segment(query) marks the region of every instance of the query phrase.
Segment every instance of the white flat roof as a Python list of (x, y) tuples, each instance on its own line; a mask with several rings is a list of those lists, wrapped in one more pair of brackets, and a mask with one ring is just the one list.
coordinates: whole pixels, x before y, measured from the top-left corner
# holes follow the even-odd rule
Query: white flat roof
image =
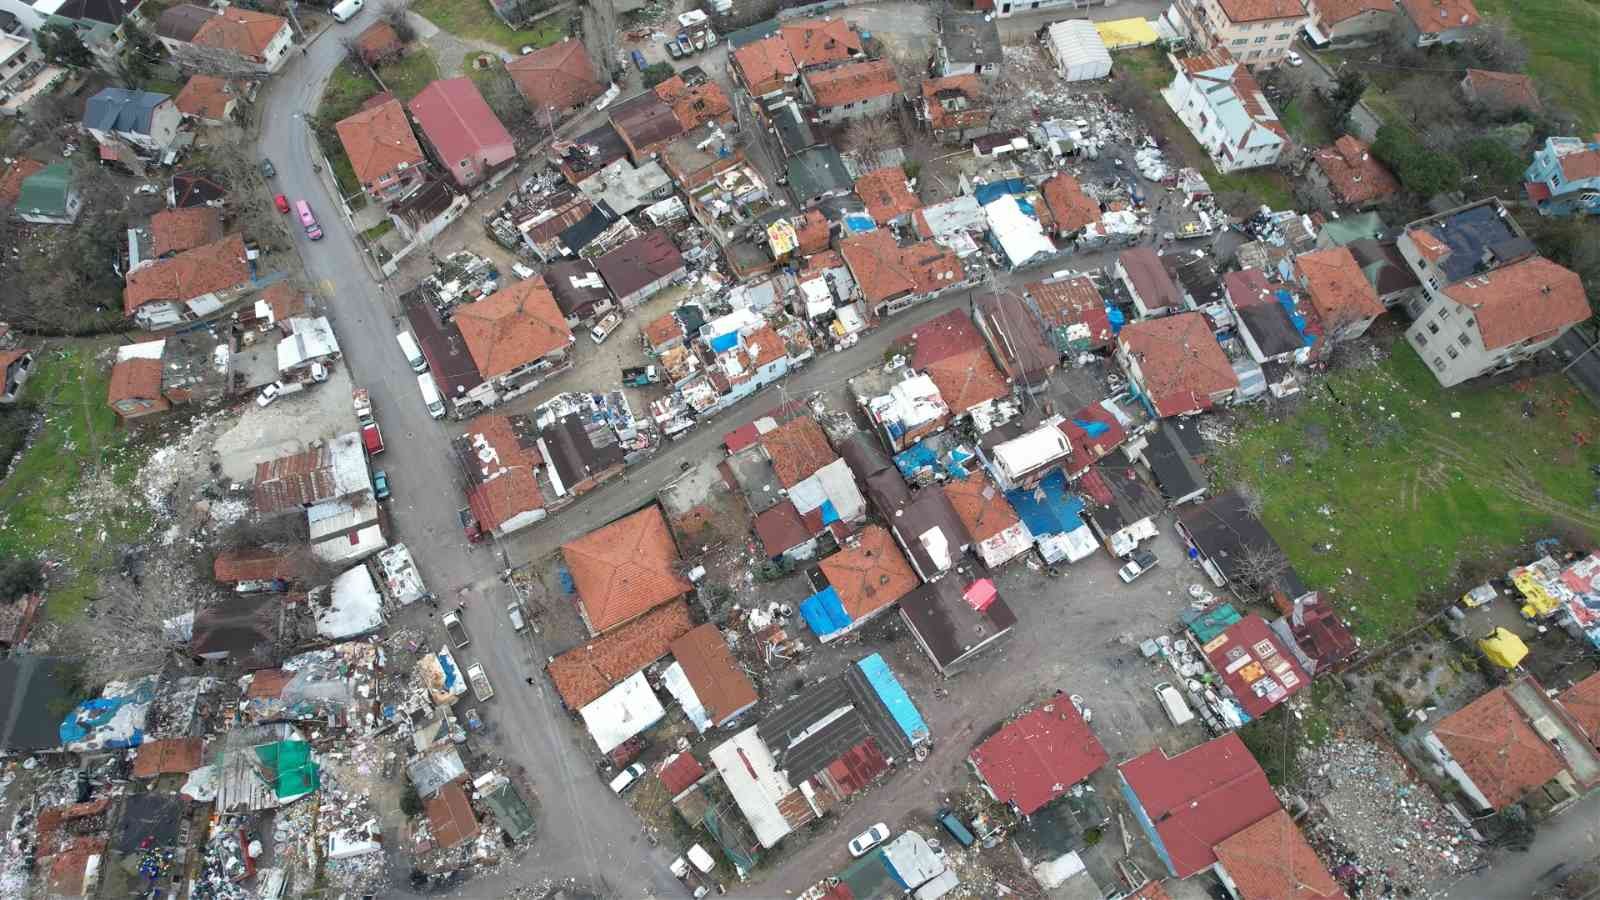
[(752, 725), (710, 751), (709, 757), (764, 848), (771, 848), (792, 830), (776, 802), (794, 789), (778, 769), (768, 749)]
[(580, 714), (602, 753), (607, 753), (663, 718), (665, 711), (641, 670), (623, 681), (581, 709)]

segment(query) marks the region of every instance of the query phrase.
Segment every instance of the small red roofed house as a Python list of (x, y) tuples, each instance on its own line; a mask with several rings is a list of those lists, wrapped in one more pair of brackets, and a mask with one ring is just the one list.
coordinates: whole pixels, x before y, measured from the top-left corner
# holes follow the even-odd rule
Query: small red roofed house
[(582, 106), (604, 93), (606, 88), (597, 75), (583, 42), (573, 38), (566, 39), (518, 57), (506, 64), (506, 69), (517, 85), (524, 98), (536, 111), (560, 113)]
[(562, 554), (577, 590), (580, 615), (592, 635), (599, 635), (691, 591), (692, 585), (681, 575), (679, 553), (660, 507), (652, 505), (588, 533), (562, 546)]
[(425, 140), (442, 167), (459, 187), (470, 188), (516, 158), (512, 137), (483, 98), (470, 78), (459, 77), (432, 82), (411, 100), (408, 107)]
[(879, 59), (849, 62), (829, 68), (806, 71), (801, 76), (802, 89), (807, 101), (815, 105), (818, 118), (827, 123), (885, 115), (893, 109), (900, 86), (891, 61)]
[(1217, 341), (1204, 314), (1195, 311), (1132, 323), (1117, 334), (1118, 359), (1139, 391), (1160, 418), (1201, 412), (1229, 401), (1239, 386), (1239, 380), (1228, 357)]
[(1346, 894), (1329, 872), (1286, 811), (1280, 809), (1220, 842), (1213, 848), (1218, 861), (1216, 872), (1238, 900), (1345, 900)]
[(367, 107), (336, 123), (335, 128), (356, 177), (367, 194), (382, 202), (394, 203), (408, 196), (423, 184), (425, 158), (401, 102), (391, 96)]
[(998, 732), (977, 746), (967, 758), (991, 798), (1014, 807), (1022, 816), (1030, 815), (1062, 796), (1109, 761), (1109, 755), (1065, 693), (1058, 691), (1050, 701), (1029, 711), (1002, 726)]

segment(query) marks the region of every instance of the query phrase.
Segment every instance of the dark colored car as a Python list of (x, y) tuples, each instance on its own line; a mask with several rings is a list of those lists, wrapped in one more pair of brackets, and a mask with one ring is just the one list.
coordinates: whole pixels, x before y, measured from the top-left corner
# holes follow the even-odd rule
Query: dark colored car
[(274, 177), (276, 173), (275, 168), (269, 159), (262, 159), (260, 168), (263, 177), (268, 178)]

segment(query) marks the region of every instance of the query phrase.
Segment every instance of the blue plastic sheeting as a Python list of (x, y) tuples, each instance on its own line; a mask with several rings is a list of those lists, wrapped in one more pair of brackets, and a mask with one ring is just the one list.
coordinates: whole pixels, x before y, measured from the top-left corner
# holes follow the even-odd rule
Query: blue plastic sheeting
[(1033, 206), (1027, 200), (1020, 198), (1015, 199), (1019, 209), (1029, 216), (1037, 219), (1037, 214)]
[(819, 638), (828, 636), (847, 628), (852, 621), (842, 604), (834, 587), (829, 587), (811, 596), (801, 603), (800, 611), (808, 626)]
[(714, 352), (724, 352), (733, 348), (738, 344), (738, 332), (729, 332), (729, 333), (714, 337), (709, 342), (711, 347)]
[(974, 196), (980, 206), (985, 205), (1006, 194), (1024, 194), (1028, 192), (1029, 186), (1025, 180), (1017, 178), (977, 185), (974, 191)]
[(904, 478), (911, 479), (917, 471), (936, 465), (937, 461), (935, 454), (924, 442), (920, 442), (894, 456), (895, 465)]
[(841, 519), (835, 507), (831, 500), (824, 500), (820, 507), (822, 520), (825, 526)]
[(1058, 469), (1044, 479), (1034, 488), (1009, 491), (1006, 496), (1022, 521), (1034, 536), (1044, 536), (1074, 531), (1083, 525), (1081, 516), (1084, 505), (1082, 500), (1067, 490), (1065, 475)]
[(1117, 334), (1126, 323), (1122, 311), (1111, 303), (1107, 303), (1106, 306), (1107, 317), (1113, 334)]
[(451, 657), (441, 653), (436, 655), (437, 660), (443, 675), (443, 687), (448, 691), (453, 690), (457, 677), (457, 673), (455, 667), (452, 663)]
[(563, 594), (571, 594), (575, 592), (575, 584), (569, 571), (565, 566), (558, 566), (557, 575)]
[(874, 220), (869, 216), (856, 214), (844, 216), (844, 224), (847, 231), (854, 233), (863, 233), (876, 230), (877, 226)]
[(926, 742), (931, 736), (931, 732), (913, 703), (880, 654), (875, 653), (858, 661), (857, 666), (863, 673), (902, 731), (913, 746)]
[(1109, 425), (1100, 421), (1079, 419), (1075, 418), (1072, 421), (1086, 432), (1088, 436), (1092, 438), (1101, 436), (1109, 431)]
[(1284, 290), (1277, 290), (1275, 295), (1280, 305), (1288, 315), (1289, 319), (1300, 335), (1305, 346), (1312, 346), (1315, 342), (1315, 336), (1306, 333), (1306, 327), (1307, 323), (1305, 317), (1295, 312), (1295, 303), (1291, 294)]
[(966, 463), (975, 457), (973, 453), (956, 448), (950, 451), (946, 459), (945, 466), (948, 474), (955, 478), (964, 480), (967, 475)]

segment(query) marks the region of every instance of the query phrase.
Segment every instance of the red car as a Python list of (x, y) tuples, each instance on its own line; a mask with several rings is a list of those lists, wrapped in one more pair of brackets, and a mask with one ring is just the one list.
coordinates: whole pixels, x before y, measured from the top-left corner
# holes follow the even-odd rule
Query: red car
[(290, 208), (285, 195), (279, 194), (274, 197), (274, 202), (275, 206), (280, 213), (288, 213)]

